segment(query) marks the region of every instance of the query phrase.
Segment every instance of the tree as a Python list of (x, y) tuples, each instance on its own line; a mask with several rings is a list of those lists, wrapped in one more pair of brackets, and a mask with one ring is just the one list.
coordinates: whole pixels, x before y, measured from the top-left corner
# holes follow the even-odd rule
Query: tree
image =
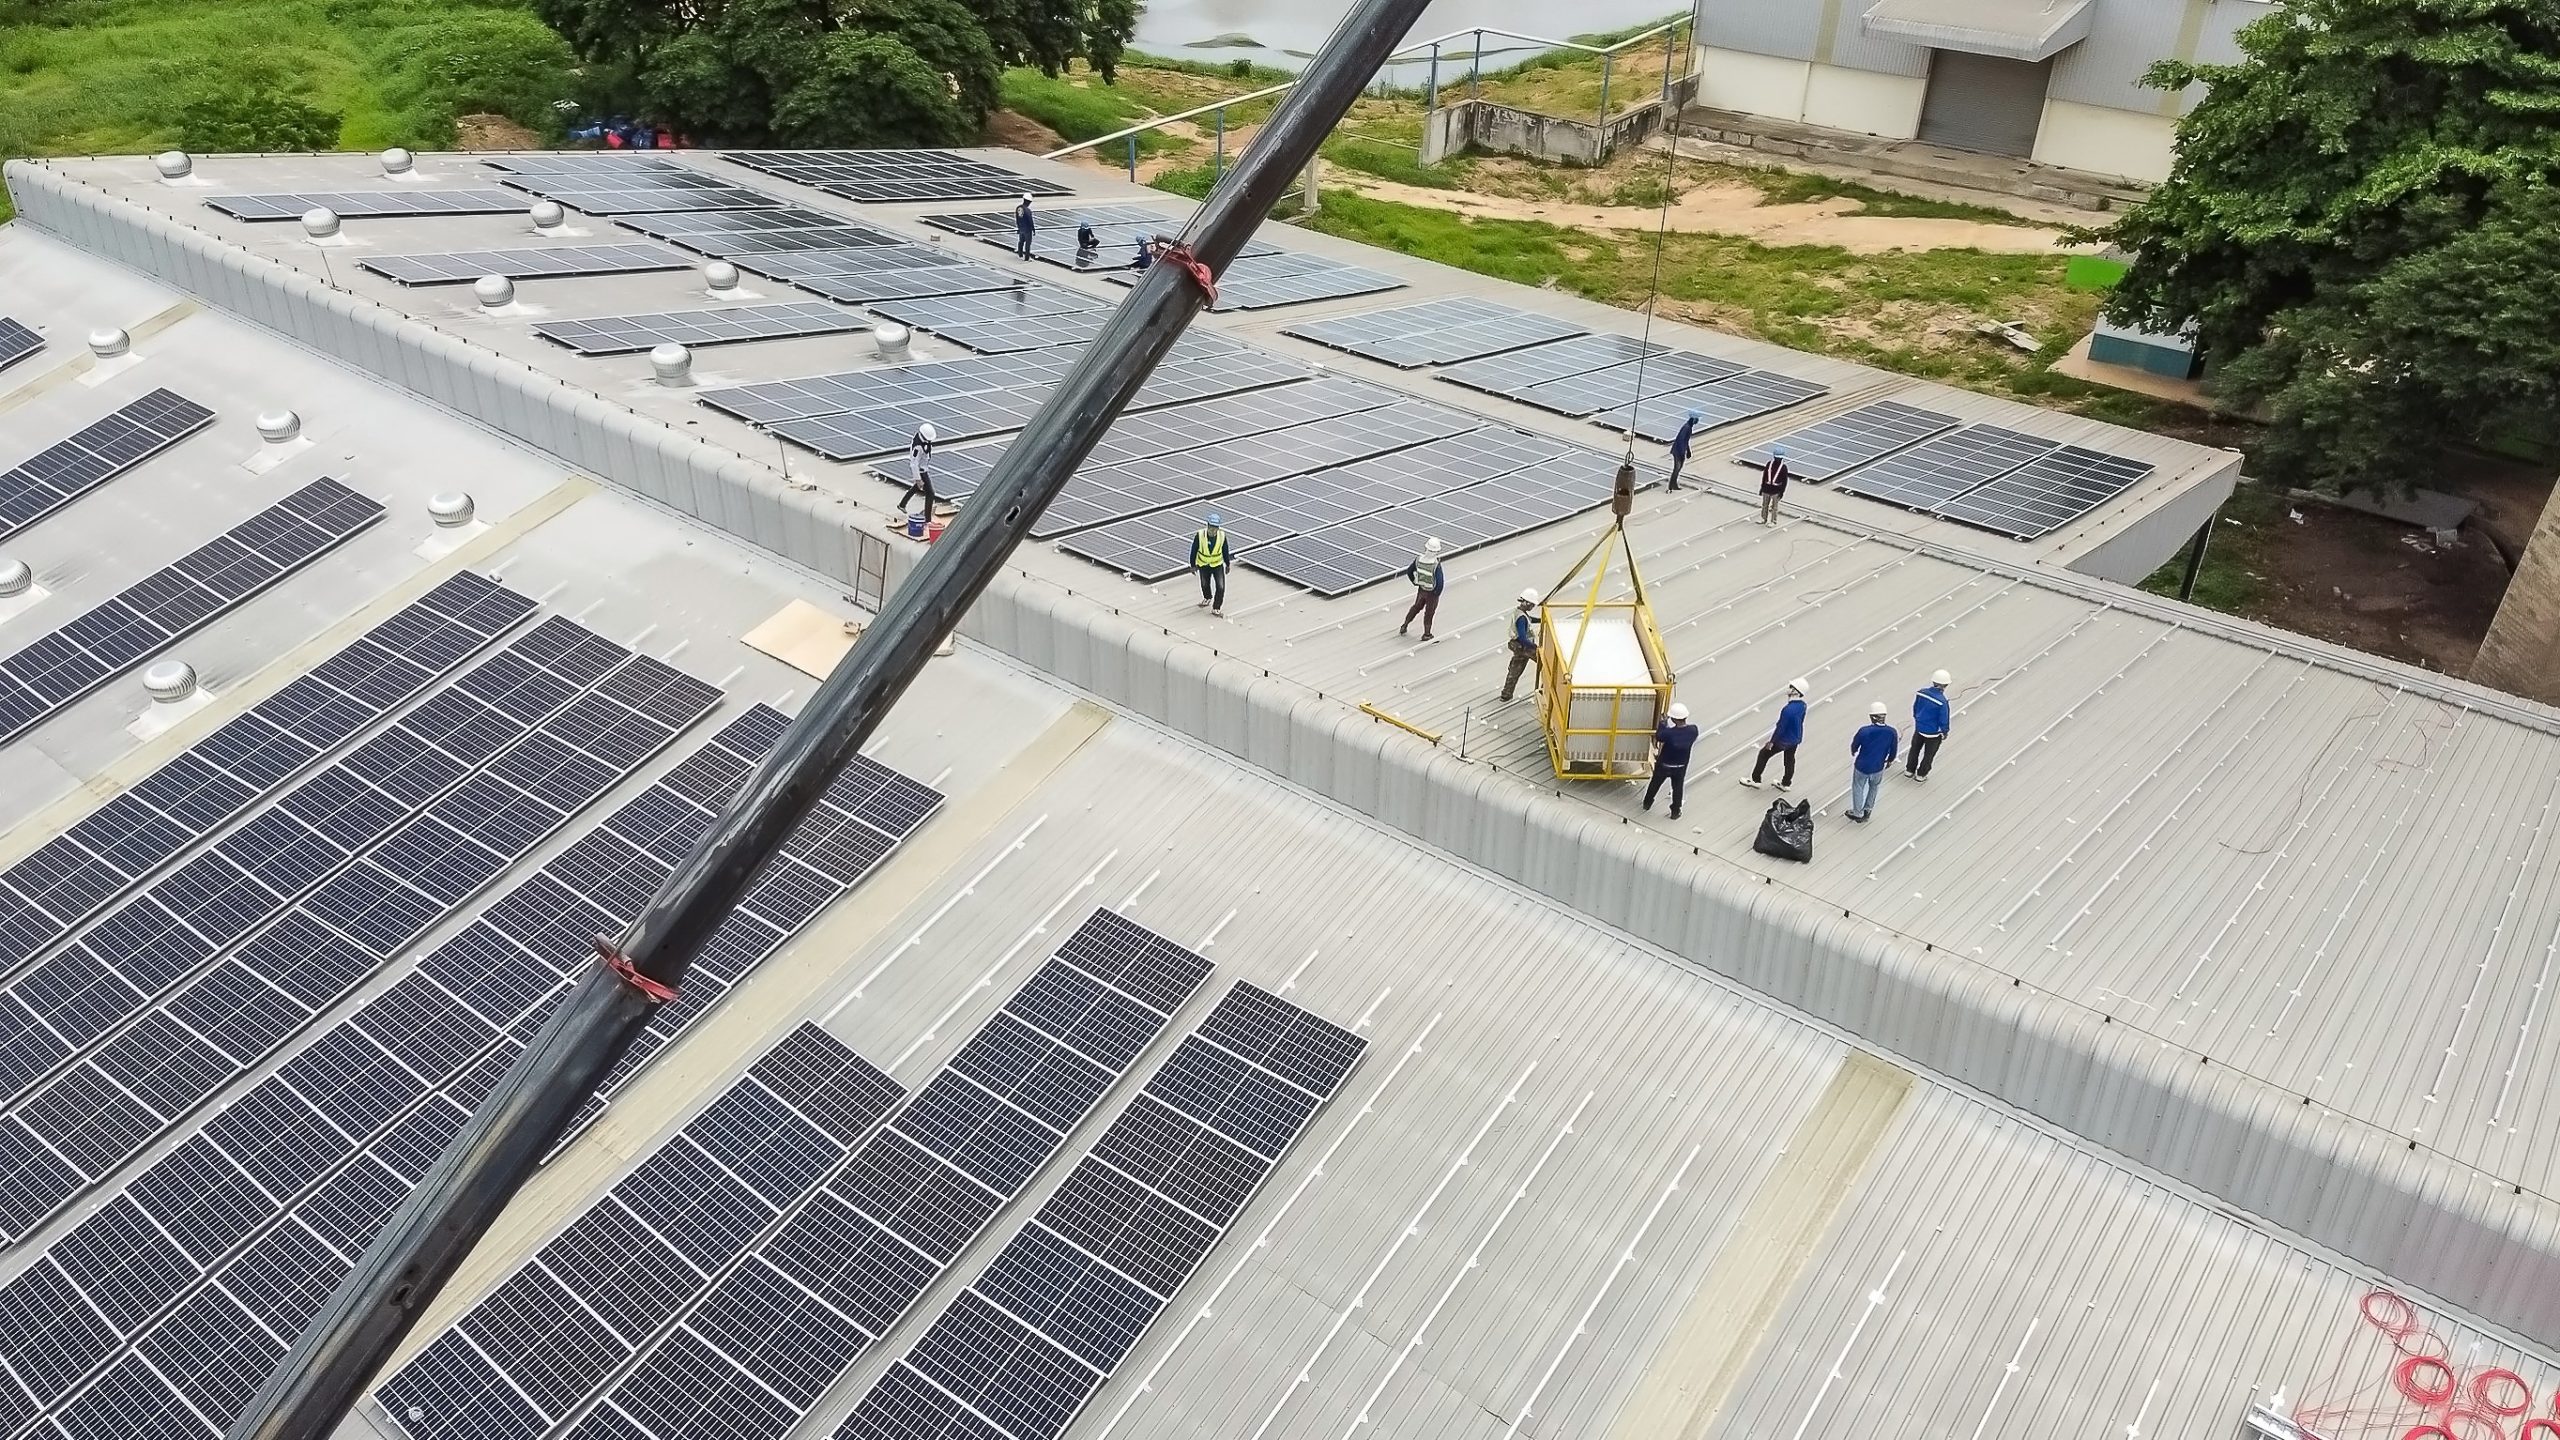
[(1135, 25), (1135, 0), (537, 0), (537, 10), (588, 64), (606, 102), (705, 141), (743, 145), (880, 146), (965, 143), (977, 138), (995, 104), (1004, 67), (1029, 64), (1054, 74), (1072, 59), (1087, 58), (1107, 75)]
[(2159, 89), (2207, 88), (2180, 126), (2173, 175), (2103, 235), (2137, 256), (2107, 308), (2117, 322), (2194, 326), (2222, 395), (2265, 412), (2273, 424), (2261, 462), (2287, 481), (2351, 489), (2405, 484), (2413, 455), (2523, 418), (2547, 424), (2560, 393), (2560, 305), (2545, 274), (2560, 245), (2560, 0), (2291, 0), (2241, 32), (2242, 61), (2228, 66), (2161, 63), (2145, 79)]

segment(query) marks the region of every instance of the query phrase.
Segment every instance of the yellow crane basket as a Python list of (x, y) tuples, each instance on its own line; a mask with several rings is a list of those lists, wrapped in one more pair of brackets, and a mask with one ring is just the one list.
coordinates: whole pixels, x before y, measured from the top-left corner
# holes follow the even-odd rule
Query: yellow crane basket
[[(1657, 723), (1671, 702), (1675, 677), (1655, 621), (1625, 524), (1632, 502), (1634, 471), (1631, 463), (1619, 471), (1610, 529), (1549, 590), (1541, 607), (1538, 661), (1542, 722), (1555, 776), (1570, 780), (1615, 780), (1644, 777), (1650, 770), (1650, 750)], [(1625, 561), (1626, 593), (1618, 596), (1607, 590), (1614, 557)], [(1569, 592), (1586, 569), (1591, 573), (1577, 600)]]

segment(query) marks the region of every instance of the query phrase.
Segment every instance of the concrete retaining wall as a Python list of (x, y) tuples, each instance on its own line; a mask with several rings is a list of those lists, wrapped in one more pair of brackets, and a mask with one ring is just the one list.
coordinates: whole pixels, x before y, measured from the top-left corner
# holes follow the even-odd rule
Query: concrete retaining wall
[[(1587, 166), (1599, 165), (1622, 147), (1640, 142), (1663, 128), (1666, 110), (1658, 98), (1613, 117), (1604, 124), (1529, 111), (1482, 100), (1466, 100), (1434, 110), (1426, 118), (1420, 160), (1428, 165), (1469, 150), (1518, 155), (1550, 162)], [(1674, 85), (1669, 113), (1676, 114), (1695, 92), (1695, 77)]]
[[(1549, 803), (1538, 785), (1458, 758), (1314, 693), (1019, 572), (999, 578), (962, 626), (974, 641), (1294, 781), (1338, 803), (2085, 1137), (2545, 1345), (2560, 1345), (2560, 1206), (2109, 1021), (2104, 1016), (1710, 860), (1667, 838), (1578, 805)], [(118, 260), (651, 500), (837, 581), (853, 584), (863, 559), (854, 512), (822, 494), (788, 490), (769, 469), (394, 313), (21, 161), (7, 169), (25, 220), (84, 249)], [(891, 550), (889, 583), (904, 579), (915, 553)]]

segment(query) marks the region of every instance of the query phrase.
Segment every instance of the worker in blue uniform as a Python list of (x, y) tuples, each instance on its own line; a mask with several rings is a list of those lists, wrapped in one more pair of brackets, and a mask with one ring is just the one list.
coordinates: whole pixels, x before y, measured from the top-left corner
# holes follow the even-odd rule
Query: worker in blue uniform
[(1912, 779), (1926, 782), (1939, 748), (1951, 730), (1952, 709), (1947, 689), (1951, 682), (1950, 672), (1939, 670), (1933, 674), (1930, 684), (1916, 693), (1913, 704), (1914, 731), (1906, 765), (1906, 775)]
[(1504, 701), (1513, 700), (1520, 677), (1537, 657), (1539, 620), (1534, 612), (1542, 597), (1533, 587), (1522, 592), (1509, 628), (1506, 641), (1509, 658), (1505, 682), (1499, 698)]
[(1769, 738), (1761, 747), (1751, 774), (1740, 782), (1746, 787), (1757, 788), (1761, 785), (1766, 768), (1773, 757), (1783, 757), (1782, 775), (1775, 787), (1782, 791), (1789, 790), (1795, 777), (1796, 753), (1802, 741), (1807, 708), (1806, 696), (1808, 681), (1800, 678), (1788, 684), (1787, 696)]
[(1703, 417), (1700, 411), (1693, 409), (1688, 411), (1684, 422), (1674, 436), (1669, 447), (1670, 468), (1668, 486), (1669, 491), (1680, 490), (1680, 480), (1686, 464), (1691, 457), (1694, 437)]
[(1850, 749), (1854, 762), (1847, 819), (1862, 823), (1871, 817), (1885, 773), (1898, 754), (1899, 734), (1886, 720), (1890, 709), (1880, 700), (1870, 703), (1869, 723), (1854, 733)]
[(1014, 213), (1017, 236), (1017, 257), (1025, 260), (1032, 259), (1036, 229), (1032, 197), (1028, 194), (1023, 194)]
[(1657, 795), (1667, 782), (1670, 790), (1669, 818), (1675, 820), (1681, 817), (1686, 772), (1694, 746), (1699, 737), (1699, 727), (1691, 722), (1688, 706), (1676, 702), (1669, 707), (1654, 733), (1652, 774), (1640, 807), (1649, 812)]
[(1205, 524), (1193, 537), (1190, 558), (1191, 567), (1198, 575), (1202, 597), (1196, 608), (1210, 609), (1214, 615), (1222, 615), (1226, 591), (1226, 576), (1231, 557), (1228, 538), (1220, 513), (1212, 511), (1205, 518)]

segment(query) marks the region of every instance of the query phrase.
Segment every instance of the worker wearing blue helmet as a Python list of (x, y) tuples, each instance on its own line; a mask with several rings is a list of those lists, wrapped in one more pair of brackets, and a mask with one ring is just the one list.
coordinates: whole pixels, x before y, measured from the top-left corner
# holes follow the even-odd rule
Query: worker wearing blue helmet
[(1761, 506), (1759, 524), (1776, 525), (1780, 502), (1792, 478), (1792, 472), (1786, 461), (1787, 452), (1783, 445), (1774, 445), (1762, 473), (1759, 489)]
[(1669, 456), (1671, 462), (1668, 489), (1676, 492), (1680, 487), (1680, 478), (1692, 452), (1694, 436), (1703, 417), (1700, 411), (1691, 409), (1670, 443)]
[(1205, 524), (1194, 534), (1189, 558), (1191, 567), (1199, 577), (1201, 597), (1197, 607), (1211, 610), (1213, 615), (1222, 615), (1225, 596), (1227, 571), (1232, 556), (1221, 513), (1213, 510), (1205, 516)]

